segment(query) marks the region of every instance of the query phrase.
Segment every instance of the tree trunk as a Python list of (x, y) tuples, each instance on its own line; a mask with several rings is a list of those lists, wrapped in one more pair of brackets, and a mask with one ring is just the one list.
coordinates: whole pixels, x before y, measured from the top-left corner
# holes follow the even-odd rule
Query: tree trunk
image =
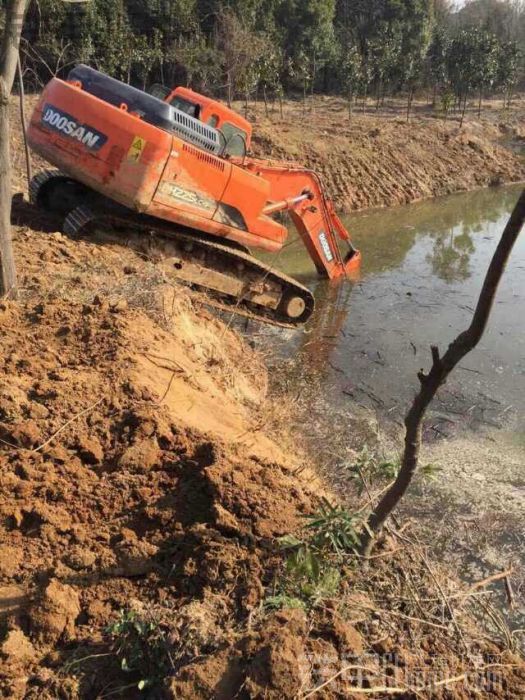
[(508, 94), (507, 109), (510, 109), (512, 101), (512, 94), (513, 88), (512, 84), (509, 88)]
[(366, 556), (370, 555), (376, 535), (382, 528), (386, 520), (402, 499), (411, 483), (417, 469), (419, 458), (423, 420), (425, 413), (441, 385), (445, 383), (449, 375), (461, 360), (476, 347), (486, 328), (499, 284), (503, 275), (506, 264), (525, 221), (525, 189), (524, 189), (506, 226), (488, 269), (470, 326), (455, 338), (441, 359), (437, 345), (431, 347), (433, 362), (430, 372), (426, 375), (421, 371), (418, 376), (421, 386), (405, 419), (405, 446), (400, 471), (394, 483), (385, 494), (369, 518), (361, 543), (361, 552)]
[(478, 106), (478, 118), (482, 117), (481, 116), (482, 102), (483, 90), (484, 89), (480, 88)]
[(314, 50), (313, 55), (312, 69), (311, 88), (311, 110), (314, 111), (314, 93), (317, 74), (317, 69), (316, 54)]
[(20, 110), (20, 117), (23, 135), (26, 164), (27, 185), (29, 191), (29, 186), (32, 179), (32, 165), (29, 147), (27, 139), (27, 125), (25, 109), (25, 92), (24, 87), (22, 66), (19, 55), (18, 58), (17, 66), (20, 96), (19, 104)]
[(265, 107), (265, 114), (268, 119), (269, 117), (268, 102), (267, 98), (266, 85), (264, 85), (263, 88), (263, 99)]
[(381, 80), (379, 80), (378, 83), (376, 97), (376, 104), (375, 111), (378, 112), (380, 104), (381, 98)]
[(0, 268), (0, 297), (6, 296), (10, 298), (17, 298), (17, 286), (16, 271), (11, 236), (11, 202), (12, 198), (11, 187), (11, 178), (9, 132), (9, 94), (4, 78), (0, 76)]
[(463, 107), (460, 120), (460, 129), (463, 125), (464, 119), (466, 111), (467, 102), (468, 92), (465, 92), (463, 103)]
[(17, 288), (16, 271), (11, 238), (11, 204), (12, 200), (9, 131), (9, 99), (12, 89), (18, 64), (19, 41), (28, 0), (11, 0), (7, 5), (5, 12), (5, 23), (0, 52), (0, 296), (17, 297)]
[(227, 76), (228, 80), (227, 89), (227, 103), (229, 108), (233, 107), (232, 106), (232, 78), (230, 73), (228, 73)]
[(353, 112), (353, 91), (349, 89), (348, 96), (348, 116), (349, 120), (352, 120)]
[(0, 49), (0, 75), (3, 77), (8, 96), (12, 90), (17, 68), (20, 37), (25, 13), (28, 0), (10, 0), (7, 4), (7, 8), (5, 12), (5, 22), (1, 48)]
[(411, 109), (414, 91), (413, 87), (411, 87), (409, 91), (409, 93), (407, 103), (407, 114), (406, 119), (407, 123), (409, 122), (410, 118)]

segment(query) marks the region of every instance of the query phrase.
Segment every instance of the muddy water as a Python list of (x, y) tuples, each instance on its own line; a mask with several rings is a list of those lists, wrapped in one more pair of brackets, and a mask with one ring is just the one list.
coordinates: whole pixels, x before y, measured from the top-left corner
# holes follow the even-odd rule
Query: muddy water
[[(300, 241), (291, 244), (281, 256), (280, 266), (316, 290), (317, 311), (307, 330), (286, 343), (284, 353), (297, 358), (303, 371), (322, 372), (327, 383), (343, 390), (333, 393), (334, 401), (344, 401), (349, 394), (359, 402), (382, 409), (392, 416), (401, 415), (414, 391), (416, 373), (420, 368), (429, 366), (429, 345), (437, 344), (444, 348), (453, 337), (468, 324), (489, 260), (521, 188), (511, 187), (458, 195), (406, 207), (349, 216), (344, 220), (363, 256), (362, 278), (357, 284), (332, 285), (318, 279)], [(452, 412), (468, 403), (470, 421), (497, 425), (504, 417), (514, 417), (524, 427), (525, 403), (525, 234), (516, 246), (497, 299), (490, 325), (477, 350), (466, 358), (440, 398), (441, 403)]]
[[(314, 289), (318, 308), (306, 331), (284, 338), (276, 334), (267, 339), (281, 383), (298, 396), (304, 424), (308, 426), (305, 444), (329, 460), (343, 462), (341, 445), (350, 444), (356, 449), (364, 442), (388, 451), (399, 449), (403, 417), (416, 388), (418, 369), (430, 367), (429, 344), (438, 344), (442, 350), (469, 322), (489, 262), (521, 187), (507, 187), (448, 197), (402, 208), (352, 215), (344, 220), (364, 258), (361, 280), (353, 284), (332, 285), (318, 279), (300, 241), (291, 243), (280, 257), (279, 266)], [(436, 483), (417, 482), (405, 511), (430, 531), (438, 554), (455, 566), (467, 580), (477, 580), (512, 564), (515, 568), (513, 583), (517, 593), (517, 608), (508, 615), (513, 627), (525, 627), (525, 236), (517, 243), (500, 288), (488, 330), (476, 350), (464, 360), (432, 405), (424, 431), (424, 460), (438, 465), (443, 471)]]

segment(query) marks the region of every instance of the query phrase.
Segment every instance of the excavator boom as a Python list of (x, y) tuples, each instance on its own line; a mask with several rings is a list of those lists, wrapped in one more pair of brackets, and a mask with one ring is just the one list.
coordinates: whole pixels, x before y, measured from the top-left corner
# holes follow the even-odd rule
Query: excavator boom
[[(335, 211), (332, 202), (325, 196), (319, 176), (313, 171), (296, 164), (250, 158), (246, 160), (243, 166), (269, 182), (271, 200), (277, 200), (265, 207), (263, 213), (268, 215), (281, 211), (288, 212), (319, 274), (330, 279), (335, 279), (345, 276), (353, 276), (359, 269), (361, 261), (360, 253), (352, 245), (349, 234)], [(338, 238), (346, 243), (349, 249), (346, 255), (342, 256), (337, 240)]]

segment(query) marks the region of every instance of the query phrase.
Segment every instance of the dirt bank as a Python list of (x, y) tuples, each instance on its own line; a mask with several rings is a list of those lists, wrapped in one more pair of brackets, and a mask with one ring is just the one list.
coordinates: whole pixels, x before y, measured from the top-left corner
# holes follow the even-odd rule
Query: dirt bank
[(525, 160), (509, 146), (511, 142), (524, 143), (523, 121), (525, 114), (525, 99), (517, 100), (510, 112), (503, 111), (498, 102), (487, 103), (480, 120), (474, 110), (468, 112), (463, 128), (459, 128), (459, 119), (453, 116), (446, 121), (435, 116), (425, 103), (418, 103), (408, 124), (400, 101), (392, 101), (378, 113), (369, 108), (364, 114), (358, 108), (349, 122), (346, 103), (339, 98), (316, 97), (313, 110), (304, 114), (301, 102), (285, 102), (282, 119), (277, 106), (270, 119), (264, 116), (264, 109), (260, 104), (256, 114), (251, 107), (248, 115), (254, 121), (255, 151), (259, 155), (302, 162), (321, 174), (330, 194), (339, 209), (347, 211), (372, 207), (386, 207), (413, 202), (421, 199), (517, 181), (525, 180)]
[(403, 697), (472, 697), (473, 691), (507, 699), (524, 697), (525, 667), (507, 642), (493, 642), (472, 620), (470, 609), (474, 599), (401, 533), (387, 539), (367, 572), (356, 557), (302, 560), (291, 534), (308, 543), (304, 517), (317, 512), (353, 532), (344, 515), (321, 511), (321, 494), (329, 495), (286, 431), (287, 406), (266, 398), (267, 375), (260, 359), (241, 338), (212, 316), (198, 297), (190, 296), (130, 250), (69, 239), (54, 231), (55, 222), (17, 203), (15, 241), (23, 294), (20, 302), (2, 302), (0, 309), (0, 693), (7, 698), (89, 698), (141, 696), (191, 699), (353, 697), (352, 689), (367, 689), (372, 697), (384, 697), (383, 686), (402, 688)]

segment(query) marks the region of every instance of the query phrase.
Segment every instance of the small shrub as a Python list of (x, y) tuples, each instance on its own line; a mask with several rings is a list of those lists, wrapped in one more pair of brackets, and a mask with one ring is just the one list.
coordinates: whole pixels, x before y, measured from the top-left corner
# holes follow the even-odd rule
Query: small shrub
[(265, 599), (264, 604), (266, 608), (271, 610), (288, 609), (300, 609), (304, 610), (306, 606), (304, 601), (298, 598), (289, 596), (281, 593), (280, 595), (270, 596)]
[(435, 480), (443, 470), (440, 466), (430, 463), (420, 467), (420, 472), (423, 477), (429, 480)]
[(380, 460), (365, 446), (360, 453), (354, 463), (349, 466), (348, 470), (350, 478), (357, 481), (359, 496), (365, 491), (365, 484), (372, 485), (376, 482), (388, 481), (392, 481), (397, 477), (400, 468), (400, 464), (398, 460), (391, 461), (387, 460)]
[(356, 515), (352, 514), (343, 507), (331, 504), (327, 499), (323, 498), (319, 509), (315, 514), (308, 516), (306, 528), (311, 534), (311, 543), (314, 548), (320, 551), (327, 550), (339, 556), (353, 552), (359, 546), (360, 540), (359, 534), (360, 520)]
[(168, 675), (172, 667), (168, 643), (158, 621), (139, 614), (133, 611), (121, 611), (119, 619), (106, 630), (113, 640), (112, 650), (119, 661), (122, 671), (132, 674), (137, 678), (137, 686), (140, 691), (155, 685)]
[(316, 606), (321, 600), (337, 596), (341, 579), (341, 566), (345, 555), (351, 555), (359, 545), (360, 520), (341, 506), (333, 505), (326, 499), (322, 499), (321, 504), (317, 512), (307, 517), (303, 531), (304, 535), (303, 539), (290, 535), (280, 538), (279, 543), (281, 548), (287, 552), (284, 575), (280, 582), (278, 593), (266, 599), (265, 605), (269, 608), (299, 607), (303, 608)]

